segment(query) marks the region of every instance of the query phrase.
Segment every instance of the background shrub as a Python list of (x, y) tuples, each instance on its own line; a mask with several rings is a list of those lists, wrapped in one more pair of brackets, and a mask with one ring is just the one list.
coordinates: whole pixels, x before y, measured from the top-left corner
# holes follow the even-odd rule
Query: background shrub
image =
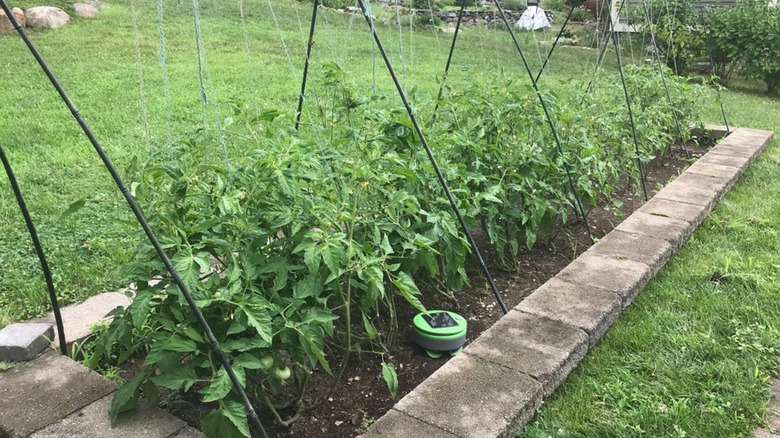
[(506, 0), (501, 3), (504, 8), (510, 10), (525, 10), (527, 6), (527, 2), (524, 0)]
[(712, 8), (706, 14), (708, 21), (707, 37), (712, 49), (713, 72), (727, 82), (735, 71), (745, 76), (765, 81), (769, 93), (777, 92), (780, 81), (780, 9), (768, 5), (765, 1), (748, 0), (740, 1), (734, 8)]

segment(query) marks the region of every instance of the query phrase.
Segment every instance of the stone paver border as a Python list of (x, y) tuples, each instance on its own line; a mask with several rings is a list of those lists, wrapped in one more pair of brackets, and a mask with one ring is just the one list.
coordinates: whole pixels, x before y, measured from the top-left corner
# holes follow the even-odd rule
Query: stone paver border
[[(446, 438), (467, 437), (512, 437), (531, 419), (543, 400), (559, 386), (616, 319), (679, 248), (774, 137), (774, 132), (740, 128), (731, 133), (610, 233), (533, 293), (464, 349), (462, 354), (452, 359), (396, 404), (389, 412), (374, 423), (362, 438), (424, 436)], [(713, 126), (713, 138), (723, 137), (725, 129)]]

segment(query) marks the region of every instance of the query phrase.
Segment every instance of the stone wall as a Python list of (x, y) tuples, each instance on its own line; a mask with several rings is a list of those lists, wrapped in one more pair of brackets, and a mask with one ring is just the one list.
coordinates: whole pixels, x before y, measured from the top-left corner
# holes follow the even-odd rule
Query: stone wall
[[(465, 10), (463, 16), (463, 25), (503, 25), (503, 22), (497, 10)], [(437, 10), (419, 9), (415, 11), (417, 15), (428, 15), (432, 14), (439, 17), (444, 23), (457, 24), (458, 11), (454, 10)], [(515, 23), (520, 17), (523, 11), (519, 11), (505, 10), (505, 13), (510, 23)]]

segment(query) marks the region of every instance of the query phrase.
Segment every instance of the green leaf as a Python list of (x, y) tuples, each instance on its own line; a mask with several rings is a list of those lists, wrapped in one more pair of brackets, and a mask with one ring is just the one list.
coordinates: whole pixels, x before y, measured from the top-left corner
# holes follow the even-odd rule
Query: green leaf
[(248, 324), (255, 329), (260, 337), (270, 345), (273, 339), (272, 328), (272, 319), (267, 310), (270, 305), (266, 299), (256, 295), (250, 295), (247, 299), (241, 306), (247, 317)]
[(232, 420), (226, 416), (224, 411), (221, 407), (219, 410), (212, 410), (202, 421), (202, 430), (205, 435), (210, 438), (236, 438), (249, 437), (249, 435), (242, 432), (236, 427)]
[[(229, 393), (232, 388), (232, 383), (224, 367), (221, 367), (219, 371), (213, 376), (210, 384), (204, 391), (204, 396), (202, 400), (204, 403), (221, 400)], [(235, 368), (233, 372), (237, 372)]]
[(194, 362), (191, 362), (186, 365), (172, 369), (168, 372), (152, 377), (151, 381), (160, 386), (173, 390), (179, 390), (183, 385), (185, 391), (188, 391), (196, 381), (197, 377), (194, 368)]
[(377, 331), (376, 330), (371, 322), (365, 313), (362, 313), (362, 316), (364, 328), (370, 340), (375, 340), (378, 335)]
[(115, 392), (109, 413), (110, 419), (112, 426), (116, 425), (117, 420), (119, 413), (135, 409), (138, 407), (140, 395), (140, 387), (145, 378), (145, 373), (140, 373), (130, 380), (126, 382)]
[(245, 369), (249, 369), (254, 370), (264, 368), (260, 360), (260, 359), (249, 353), (241, 353), (233, 362), (233, 367), (239, 367)]
[(397, 279), (393, 280), (392, 282), (404, 298), (417, 309), (425, 313), (425, 308), (418, 298), (421, 294), (415, 282), (409, 275), (402, 271), (398, 273)]
[(255, 349), (265, 348), (269, 346), (268, 342), (258, 337), (251, 338), (247, 338), (231, 339), (221, 343), (222, 350), (226, 353), (230, 353), (236, 351), (240, 352)]
[(191, 249), (178, 251), (171, 260), (177, 272), (187, 288), (192, 290), (197, 287), (200, 280), (200, 266), (196, 261), (192, 254)]
[(81, 199), (71, 203), (69, 207), (60, 215), (60, 220), (64, 219), (70, 216), (78, 211), (85, 206), (87, 199)]
[(245, 437), (250, 437), (250, 431), (247, 419), (247, 415), (245, 407), (242, 404), (232, 400), (227, 400), (223, 403), (222, 412), (243, 435)]
[(177, 337), (172, 337), (172, 338), (162, 343), (161, 348), (166, 351), (170, 351), (184, 353), (188, 353), (197, 351), (197, 345), (194, 340), (189, 339), (185, 339)]
[(151, 300), (154, 294), (149, 290), (139, 291), (132, 303), (127, 310), (131, 314), (133, 325), (136, 329), (140, 329), (143, 325), (147, 318), (151, 309)]
[(382, 374), (384, 379), (387, 384), (389, 390), (393, 399), (395, 399), (397, 394), (398, 386), (398, 378), (395, 369), (394, 365), (391, 363), (384, 363), (382, 369)]
[(306, 354), (315, 359), (323, 368), (331, 377), (333, 374), (327, 361), (324, 356), (324, 341), (321, 334), (318, 330), (310, 329), (304, 334), (300, 335), (301, 341), (301, 345)]
[(159, 393), (157, 388), (152, 380), (146, 380), (141, 386), (141, 391), (144, 397), (148, 400), (153, 404), (157, 405), (160, 401)]
[(386, 255), (393, 254), (394, 252), (393, 248), (392, 247), (389, 242), (389, 240), (387, 234), (383, 234), (382, 241), (380, 246), (383, 251)]

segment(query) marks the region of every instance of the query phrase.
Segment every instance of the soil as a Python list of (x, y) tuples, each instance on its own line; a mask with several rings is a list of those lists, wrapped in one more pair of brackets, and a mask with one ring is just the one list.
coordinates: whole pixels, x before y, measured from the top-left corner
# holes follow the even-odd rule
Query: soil
[[(289, 427), (275, 425), (273, 416), (262, 405), (256, 408), (271, 437), (354, 437), (365, 431), (369, 425), (384, 414), (401, 398), (413, 389), (445, 363), (448, 356), (437, 359), (428, 358), (424, 350), (413, 344), (411, 320), (417, 311), (402, 300), (397, 300), (400, 325), (397, 341), (391, 352), (399, 383), (397, 398), (392, 399), (381, 375), (381, 357), (374, 355), (352, 356), (341, 382), (328, 398), (333, 378), (317, 371), (309, 384), (303, 405), (324, 401), (321, 405), (303, 414)], [(572, 220), (559, 231), (554, 239), (545, 245), (539, 244), (532, 250), (519, 255), (516, 270), (506, 269), (483, 235), (475, 235), (476, 240), (499, 291), (510, 309), (520, 303), (524, 298), (557, 273), (592, 245), (582, 222)], [(475, 339), (503, 315), (477, 266), (469, 266), (468, 272), (473, 284), (456, 294), (457, 302), (437, 293), (426, 294), (423, 303), (430, 309), (448, 309), (468, 318), (467, 344)], [(622, 201), (621, 208), (591, 208), (588, 218), (594, 237), (601, 238), (644, 203), (644, 198), (636, 186), (623, 183), (612, 199)], [(689, 143), (690, 159), (678, 152), (654, 160), (646, 166), (647, 189), (650, 197), (686, 168), (689, 163), (703, 154), (707, 149)], [(195, 427), (214, 406), (198, 403), (196, 396), (188, 400), (182, 400), (169, 407), (171, 412)], [(282, 416), (293, 413), (281, 411)], [(336, 357), (331, 363), (339, 363)]]

